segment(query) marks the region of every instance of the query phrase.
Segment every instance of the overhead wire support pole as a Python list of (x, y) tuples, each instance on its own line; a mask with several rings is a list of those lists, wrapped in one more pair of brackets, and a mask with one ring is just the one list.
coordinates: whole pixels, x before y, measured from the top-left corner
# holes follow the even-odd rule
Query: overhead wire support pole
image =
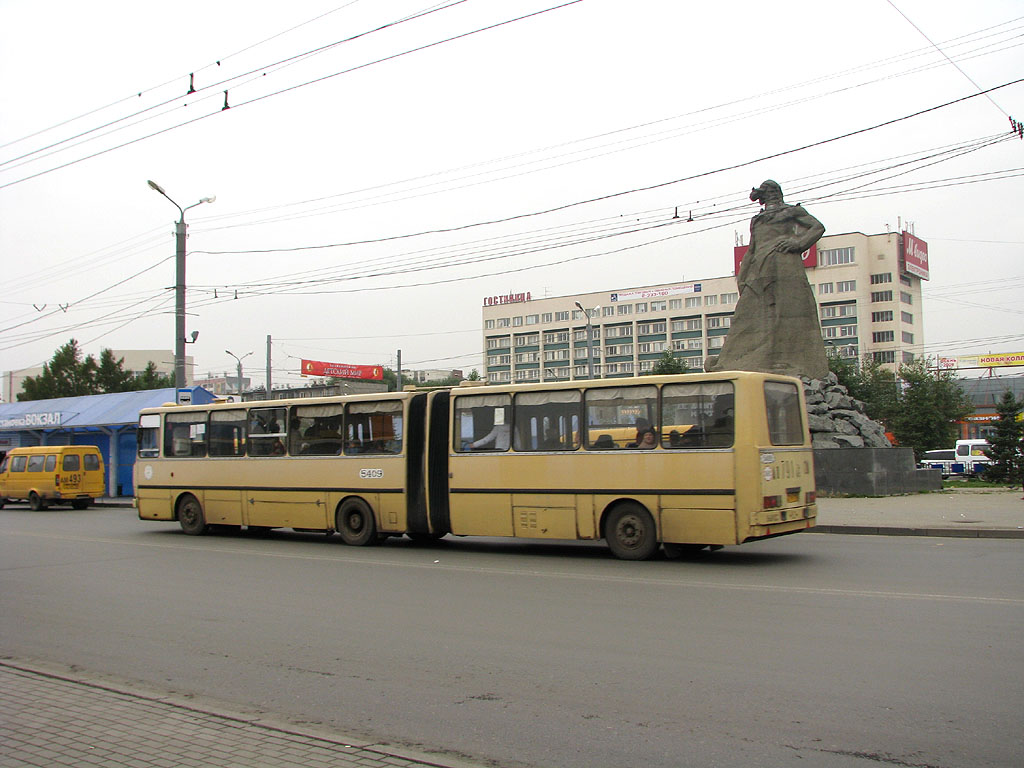
[[(179, 210), (180, 217), (175, 226), (176, 247), (175, 268), (175, 331), (174, 360), (175, 372), (174, 377), (176, 393), (186, 386), (185, 357), (185, 346), (187, 342), (185, 332), (186, 245), (187, 227), (185, 220), (185, 211), (204, 203), (214, 203), (216, 196), (204, 197), (194, 204), (183, 208), (167, 194), (163, 188), (150, 179), (148, 185), (167, 199)], [(198, 334), (194, 333), (193, 342)]]

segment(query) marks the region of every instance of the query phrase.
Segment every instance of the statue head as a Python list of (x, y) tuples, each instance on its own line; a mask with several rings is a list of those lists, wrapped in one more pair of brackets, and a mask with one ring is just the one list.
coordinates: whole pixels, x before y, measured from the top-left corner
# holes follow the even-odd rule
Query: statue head
[(783, 195), (781, 187), (776, 181), (769, 179), (763, 182), (759, 187), (753, 188), (750, 194), (750, 200), (760, 202), (765, 205), (771, 202), (783, 203)]

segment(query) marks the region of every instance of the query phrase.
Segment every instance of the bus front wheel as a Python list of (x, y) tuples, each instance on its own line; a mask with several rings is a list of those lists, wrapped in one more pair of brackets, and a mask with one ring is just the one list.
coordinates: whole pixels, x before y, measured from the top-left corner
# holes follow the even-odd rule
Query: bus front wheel
[(336, 514), (336, 528), (345, 544), (355, 546), (362, 546), (377, 543), (378, 540), (373, 512), (366, 503), (359, 499), (351, 498), (342, 502)]
[(655, 523), (649, 512), (639, 504), (629, 503), (617, 506), (608, 516), (605, 527), (605, 538), (610, 549), (617, 558), (628, 560), (644, 560), (649, 558), (657, 551), (658, 545)]
[(198, 500), (193, 496), (187, 495), (179, 502), (178, 513), (179, 524), (184, 532), (189, 535), (201, 535), (207, 532), (207, 526), (202, 508)]
[(31, 511), (39, 511), (46, 510), (48, 506), (48, 501), (34, 491), (32, 491), (29, 496), (29, 503)]

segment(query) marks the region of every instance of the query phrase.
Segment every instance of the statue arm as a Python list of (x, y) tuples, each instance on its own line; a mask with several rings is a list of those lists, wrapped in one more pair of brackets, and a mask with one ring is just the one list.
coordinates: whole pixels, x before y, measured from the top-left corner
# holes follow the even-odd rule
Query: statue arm
[(825, 231), (825, 227), (816, 218), (811, 215), (801, 206), (793, 206), (791, 212), (795, 233), (793, 237), (784, 241), (780, 245), (780, 249), (792, 253), (801, 253), (807, 250), (821, 238)]

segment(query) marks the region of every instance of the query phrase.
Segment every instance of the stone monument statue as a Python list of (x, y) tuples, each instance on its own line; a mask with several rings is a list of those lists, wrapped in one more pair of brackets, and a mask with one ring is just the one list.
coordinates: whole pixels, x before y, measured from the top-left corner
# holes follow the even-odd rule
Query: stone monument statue
[(806, 276), (801, 254), (812, 246), (824, 233), (825, 227), (801, 206), (785, 204), (780, 184), (770, 179), (751, 191), (750, 200), (763, 203), (764, 209), (751, 219), (749, 248), (741, 264), (738, 276), (739, 297), (729, 333), (719, 356), (707, 358), (706, 371), (741, 370), (769, 372), (824, 380), (829, 371), (815, 300)]

